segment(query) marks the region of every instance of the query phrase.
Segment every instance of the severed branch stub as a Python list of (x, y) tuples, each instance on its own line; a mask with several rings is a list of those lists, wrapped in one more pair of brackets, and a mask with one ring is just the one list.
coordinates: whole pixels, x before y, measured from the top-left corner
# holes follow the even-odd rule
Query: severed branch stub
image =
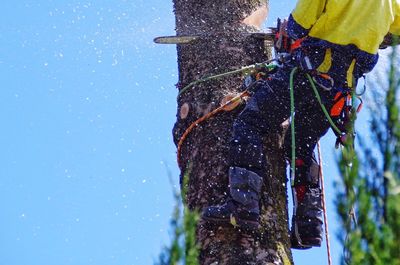
[(180, 111), (180, 118), (182, 119), (186, 119), (189, 113), (190, 107), (190, 105), (186, 102), (181, 106)]

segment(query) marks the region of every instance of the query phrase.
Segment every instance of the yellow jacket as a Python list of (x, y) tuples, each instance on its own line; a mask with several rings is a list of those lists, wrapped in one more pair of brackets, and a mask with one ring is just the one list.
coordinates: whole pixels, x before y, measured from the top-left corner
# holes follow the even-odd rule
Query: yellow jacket
[(396, 35), (400, 35), (400, 0), (298, 0), (295, 8), (291, 14), (296, 23), (306, 30), (308, 35), (312, 37), (328, 41), (334, 44), (343, 45), (353, 44), (361, 50), (371, 54), (376, 54), (381, 43), (388, 32)]

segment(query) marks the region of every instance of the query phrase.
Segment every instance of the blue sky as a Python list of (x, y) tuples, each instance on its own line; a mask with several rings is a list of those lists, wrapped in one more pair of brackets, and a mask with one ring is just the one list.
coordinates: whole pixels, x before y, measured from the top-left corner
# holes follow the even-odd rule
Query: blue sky
[[(174, 85), (177, 81), (176, 50), (174, 46), (158, 46), (152, 43), (153, 37), (174, 34), (174, 19), (171, 1), (123, 1), (61, 1), (44, 0), (40, 1), (3, 1), (0, 13), (0, 119), (1, 123), (0, 154), (0, 265), (87, 265), (133, 265), (152, 264), (163, 245), (169, 242), (169, 221), (173, 205), (172, 188), (166, 175), (169, 169), (178, 183), (178, 172), (171, 132), (175, 120), (177, 91)], [(337, 173), (333, 158), (333, 138), (331, 133), (323, 142), (326, 158), (325, 172), (328, 184), (329, 211), (332, 227), (331, 237), (335, 239), (336, 217), (331, 201), (334, 197), (332, 182)], [(320, 265), (325, 261), (325, 248), (294, 253), (297, 264)], [(268, 25), (273, 25), (277, 16), (286, 17), (296, 3), (292, 1), (272, 1)], [(335, 242), (332, 250), (337, 264), (342, 248)]]

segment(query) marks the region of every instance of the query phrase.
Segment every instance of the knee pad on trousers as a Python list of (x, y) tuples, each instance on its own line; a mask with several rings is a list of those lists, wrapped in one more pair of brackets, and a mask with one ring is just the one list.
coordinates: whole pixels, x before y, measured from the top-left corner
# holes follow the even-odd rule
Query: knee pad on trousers
[(252, 171), (248, 170), (244, 168), (236, 167), (229, 167), (229, 175), (230, 193), (233, 199), (238, 202), (244, 205), (248, 205), (257, 204), (258, 206), (259, 196), (261, 191), (262, 183), (262, 179), (259, 175)]

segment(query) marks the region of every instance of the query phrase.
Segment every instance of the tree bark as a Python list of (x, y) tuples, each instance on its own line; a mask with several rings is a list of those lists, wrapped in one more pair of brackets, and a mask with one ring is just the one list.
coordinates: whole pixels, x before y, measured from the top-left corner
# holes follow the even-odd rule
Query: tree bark
[[(270, 52), (265, 47), (263, 40), (253, 38), (243, 33), (256, 32), (256, 28), (241, 22), (262, 7), (268, 7), (268, 0), (224, 0), (220, 1), (208, 0), (174, 0), (177, 35), (202, 35), (201, 39), (190, 44), (178, 45), (177, 49), (178, 55), (179, 79), (178, 88), (182, 88), (191, 82), (206, 76), (227, 72), (251, 64), (268, 60)], [(250, 234), (232, 227), (218, 227), (212, 228), (200, 221), (198, 227), (197, 237), (201, 250), (199, 260), (201, 264), (235, 264), (293, 264), (288, 233), (287, 191), (286, 186), (285, 161), (282, 146), (284, 131), (281, 132), (266, 136), (264, 147), (268, 168), (265, 168), (268, 178), (264, 180), (262, 194), (262, 228), (256, 234)], [(243, 108), (243, 105), (233, 111), (220, 114), (197, 126), (189, 135), (182, 147), (181, 164), (181, 178), (186, 172), (189, 177), (186, 200), (190, 209), (202, 209), (207, 206), (220, 203), (226, 198), (228, 190), (228, 148), (231, 137), (233, 120)], [(229, 93), (238, 93), (242, 83), (242, 76), (236, 75), (214, 81), (210, 81), (199, 84), (179, 96), (177, 120), (173, 130), (175, 144), (177, 144), (185, 130), (197, 119), (219, 106), (222, 99)], [(249, 18), (245, 21), (255, 21)]]

